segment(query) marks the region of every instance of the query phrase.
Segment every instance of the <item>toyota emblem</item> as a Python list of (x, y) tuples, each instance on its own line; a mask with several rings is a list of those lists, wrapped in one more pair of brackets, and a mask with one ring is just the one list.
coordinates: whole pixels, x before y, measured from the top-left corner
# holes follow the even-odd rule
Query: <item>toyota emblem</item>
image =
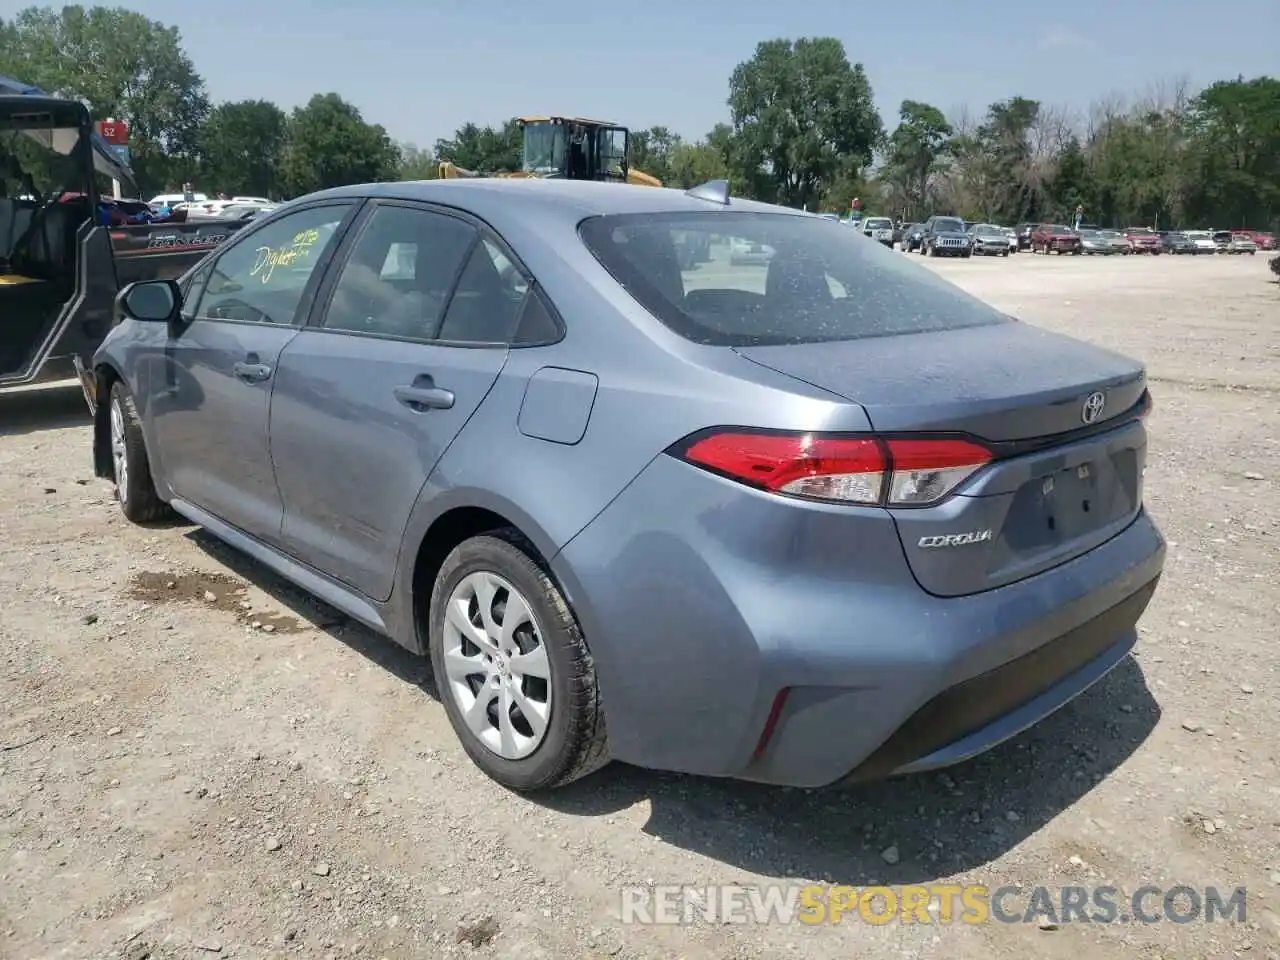
[(1092, 424), (1099, 419), (1104, 409), (1106, 400), (1103, 392), (1095, 391), (1088, 396), (1084, 402), (1081, 414), (1082, 421), (1086, 424)]

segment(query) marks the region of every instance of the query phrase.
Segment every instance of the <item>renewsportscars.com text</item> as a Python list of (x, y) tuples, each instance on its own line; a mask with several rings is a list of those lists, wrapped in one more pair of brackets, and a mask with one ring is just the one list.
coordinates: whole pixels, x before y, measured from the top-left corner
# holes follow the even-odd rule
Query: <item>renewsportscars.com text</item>
[(1115, 886), (1000, 886), (936, 884), (898, 887), (806, 886), (652, 886), (624, 888), (621, 898), (621, 919), (624, 924), (691, 925), (701, 923), (726, 924), (837, 924), (842, 922), (982, 925), (993, 921), (1007, 924), (1141, 923), (1245, 922), (1247, 889), (1140, 886), (1129, 893)]

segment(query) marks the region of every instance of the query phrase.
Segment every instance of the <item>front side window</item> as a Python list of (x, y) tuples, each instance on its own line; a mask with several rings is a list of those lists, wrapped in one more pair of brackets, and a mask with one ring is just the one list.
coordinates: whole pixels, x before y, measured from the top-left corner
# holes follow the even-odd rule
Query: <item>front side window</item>
[(476, 237), (476, 230), (463, 220), (427, 210), (395, 206), (381, 206), (376, 209), (354, 243), (349, 257), (342, 267), (323, 321), (325, 329), (420, 340), (433, 339), (455, 279)]
[(204, 291), (194, 315), (200, 318), (289, 325), (293, 323), (308, 282), (333, 244), (337, 229), (351, 208), (351, 204), (333, 204), (305, 209), (283, 217), (255, 232), (223, 253), (213, 262)]
[[(1004, 315), (935, 274), (824, 219), (784, 214), (716, 212), (712, 213), (646, 214), (591, 217), (579, 226), (584, 244), (623, 287), (663, 324), (694, 342), (722, 346), (746, 346), (822, 342), (955, 329), (1009, 321)], [(701, 248), (702, 256), (682, 258), (678, 241)]]

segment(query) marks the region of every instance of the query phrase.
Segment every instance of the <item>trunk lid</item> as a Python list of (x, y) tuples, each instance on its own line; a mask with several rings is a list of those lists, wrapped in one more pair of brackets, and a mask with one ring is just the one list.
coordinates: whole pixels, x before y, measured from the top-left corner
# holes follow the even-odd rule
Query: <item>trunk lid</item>
[[(1135, 412), (1147, 387), (1142, 365), (1110, 351), (1017, 322), (984, 327), (831, 343), (736, 348), (743, 357), (861, 404), (876, 432), (966, 433), (989, 442), (998, 457), (938, 505), (920, 508), (892, 508), (905, 555), (919, 584), (933, 595), (953, 597), (989, 590), (1028, 577), (1086, 553), (1127, 527), (1140, 511), (1147, 434)], [(1101, 413), (1085, 413), (1086, 400), (1099, 392), (1105, 401)]]

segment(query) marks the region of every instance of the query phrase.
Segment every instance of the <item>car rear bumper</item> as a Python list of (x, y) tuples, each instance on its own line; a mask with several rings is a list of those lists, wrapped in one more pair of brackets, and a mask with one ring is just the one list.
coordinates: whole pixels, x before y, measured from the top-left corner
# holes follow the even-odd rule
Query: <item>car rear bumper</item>
[(642, 766), (804, 787), (911, 772), (954, 763), (983, 752), (1062, 707), (1122, 660), (1136, 641), (1136, 626), (1164, 567), (1164, 541), (1144, 511), (1117, 536), (1079, 558), (1015, 584), (961, 598), (935, 598), (923, 592), (910, 573), (893, 521), (886, 511), (807, 504), (755, 492), (662, 456), (551, 561), (574, 606), (594, 657), (608, 724), (612, 757)]

